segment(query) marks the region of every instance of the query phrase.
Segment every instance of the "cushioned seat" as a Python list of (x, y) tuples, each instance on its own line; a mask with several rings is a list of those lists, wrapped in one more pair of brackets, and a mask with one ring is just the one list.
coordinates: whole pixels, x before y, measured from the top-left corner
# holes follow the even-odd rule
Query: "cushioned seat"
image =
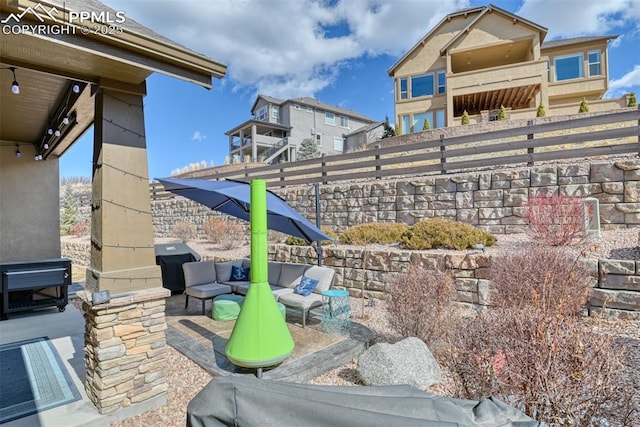
[[(304, 296), (294, 291), (295, 286), (286, 293), (279, 295), (277, 301), (288, 307), (300, 310), (302, 311), (302, 326), (306, 327), (306, 318), (309, 312), (312, 308), (322, 306), (322, 293), (330, 288), (333, 282), (335, 271), (331, 268), (312, 266), (304, 270), (302, 276), (297, 278), (292, 284), (300, 284), (303, 278), (310, 279), (317, 283), (309, 295)], [(285, 267), (283, 265), (283, 272)]]
[(216, 283), (216, 267), (214, 261), (202, 261), (198, 262), (190, 262), (182, 264), (185, 278), (185, 310), (188, 306), (189, 296), (202, 300), (202, 315), (205, 315), (205, 300), (212, 299), (218, 295), (231, 293), (231, 286)]
[(212, 308), (212, 319), (220, 321), (228, 321), (237, 319), (238, 315), (239, 315), (244, 298), (239, 295), (233, 295), (219, 295), (213, 299)]

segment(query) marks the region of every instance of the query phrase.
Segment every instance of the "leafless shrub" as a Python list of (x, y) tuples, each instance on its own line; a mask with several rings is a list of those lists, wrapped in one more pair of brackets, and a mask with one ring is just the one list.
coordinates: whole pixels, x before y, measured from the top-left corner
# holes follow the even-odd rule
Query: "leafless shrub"
[(204, 226), (204, 232), (206, 236), (208, 241), (215, 244), (220, 242), (220, 241), (223, 236), (223, 231), (227, 223), (227, 221), (221, 218), (213, 218), (209, 218), (209, 219), (205, 221)]
[(572, 257), (561, 248), (533, 245), (527, 248), (515, 251), (505, 252), (492, 258), (489, 272), (494, 289), (492, 304), (516, 309), (531, 307), (553, 314), (572, 315), (579, 314), (586, 304), (590, 289), (590, 284), (594, 279), (578, 258)]
[(455, 285), (451, 274), (434, 269), (428, 269), (413, 265), (408, 272), (398, 275), (390, 282), (389, 299), (387, 308), (390, 325), (394, 330), (404, 337), (418, 337), (430, 346), (443, 337), (447, 327), (445, 317), (455, 298)]
[(245, 228), (240, 224), (236, 222), (227, 220), (220, 218), (209, 218), (204, 225), (204, 230), (208, 241), (215, 244), (219, 244), (222, 248), (227, 250), (235, 248), (245, 241)]
[(462, 319), (449, 338), (448, 354), (440, 360), (453, 374), (456, 379), (453, 390), (446, 390), (458, 397), (476, 399), (489, 395), (496, 396), (536, 419), (553, 426), (566, 426), (637, 425), (640, 420), (632, 402), (637, 393), (625, 378), (622, 364), (626, 350), (613, 346), (613, 336), (597, 334), (576, 316), (553, 315), (532, 307), (517, 308), (499, 308), (488, 310), (473, 318)]
[(579, 197), (555, 194), (553, 195), (542, 195), (532, 196), (524, 206), (523, 220), (527, 224), (530, 236), (535, 240), (554, 246), (567, 245), (581, 243), (585, 236), (585, 216), (583, 199)]
[(182, 222), (178, 222), (173, 226), (172, 233), (173, 237), (180, 239), (184, 244), (188, 240), (193, 239), (196, 233), (196, 229), (195, 225), (189, 222), (183, 221)]

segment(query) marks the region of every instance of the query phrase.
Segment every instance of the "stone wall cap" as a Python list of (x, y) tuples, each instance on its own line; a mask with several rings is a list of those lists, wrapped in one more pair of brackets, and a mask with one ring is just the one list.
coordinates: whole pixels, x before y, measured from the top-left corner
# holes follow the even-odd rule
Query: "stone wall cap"
[[(130, 304), (147, 301), (168, 298), (171, 294), (170, 290), (162, 287), (155, 287), (153, 288), (112, 295), (111, 300), (107, 303), (92, 306), (92, 310), (101, 310), (128, 305)], [(91, 292), (87, 291), (77, 291), (76, 294), (79, 298), (91, 305)]]

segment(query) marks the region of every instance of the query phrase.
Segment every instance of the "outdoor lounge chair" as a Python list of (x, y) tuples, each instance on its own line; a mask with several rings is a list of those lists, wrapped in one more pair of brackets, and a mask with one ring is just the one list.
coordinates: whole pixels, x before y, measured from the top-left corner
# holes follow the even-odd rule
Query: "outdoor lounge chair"
[(185, 293), (186, 297), (185, 304), (185, 309), (187, 309), (190, 296), (202, 300), (202, 314), (205, 315), (205, 304), (206, 300), (211, 300), (218, 295), (231, 293), (232, 290), (230, 286), (222, 284), (216, 282), (216, 267), (214, 261), (202, 261), (198, 262), (188, 262), (183, 264), (183, 268), (185, 281)]

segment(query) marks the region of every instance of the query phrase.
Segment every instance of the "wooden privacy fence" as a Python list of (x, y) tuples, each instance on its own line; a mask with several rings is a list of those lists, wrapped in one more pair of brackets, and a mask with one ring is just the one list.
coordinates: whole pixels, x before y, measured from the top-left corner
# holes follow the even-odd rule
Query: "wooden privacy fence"
[[(446, 138), (443, 134), (438, 139), (393, 146), (375, 148), (295, 162), (270, 165), (226, 172), (199, 175), (198, 179), (233, 179), (247, 181), (253, 178), (266, 179), (268, 187), (281, 187), (314, 183), (327, 183), (349, 180), (380, 179), (384, 177), (397, 176), (437, 174), (506, 165), (534, 165), (541, 162), (634, 153), (640, 153), (640, 108), (635, 110), (624, 110), (601, 115), (554, 122), (535, 124), (532, 119), (527, 126)], [(158, 182), (152, 182), (151, 187), (152, 200), (171, 197)]]

